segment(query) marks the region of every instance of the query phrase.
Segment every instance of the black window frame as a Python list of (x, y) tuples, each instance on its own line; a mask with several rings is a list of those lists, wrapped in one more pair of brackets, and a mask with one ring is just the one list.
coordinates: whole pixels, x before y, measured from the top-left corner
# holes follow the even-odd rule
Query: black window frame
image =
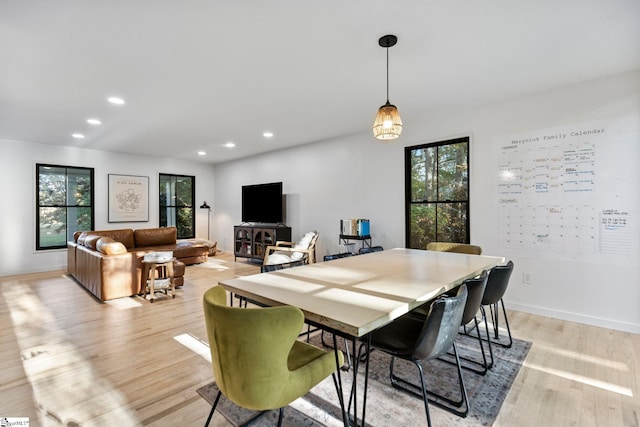
[[(36, 163), (35, 172), (36, 183), (35, 184), (35, 195), (36, 199), (35, 206), (35, 215), (36, 219), (35, 230), (35, 243), (36, 251), (57, 250), (67, 248), (67, 241), (70, 241), (73, 235), (77, 231), (86, 231), (94, 229), (95, 221), (95, 168), (40, 163)], [(66, 238), (64, 244), (49, 246), (41, 246), (41, 208), (65, 208), (65, 230)], [(65, 204), (53, 203), (51, 204), (41, 203), (41, 168), (56, 168), (65, 170)], [(66, 194), (69, 190), (69, 170), (89, 171), (90, 181), (90, 205), (68, 204), (69, 199)], [(70, 230), (68, 219), (68, 209), (76, 209), (81, 207), (86, 208), (90, 208), (90, 225), (85, 229), (81, 230), (77, 228)]]
[[(158, 178), (158, 223), (160, 227), (175, 226), (178, 230), (177, 239), (184, 239), (195, 238), (195, 220), (196, 206), (195, 199), (196, 177), (191, 175), (179, 174), (159, 173)], [(191, 204), (169, 204), (163, 205), (163, 191), (162, 187), (163, 183), (163, 177), (168, 177), (174, 179), (182, 179), (186, 178), (192, 180), (191, 189)], [(181, 209), (191, 209), (192, 214), (191, 215), (190, 224), (191, 234), (181, 234), (181, 228), (177, 225), (178, 211)], [(174, 209), (174, 218), (176, 218), (176, 224), (169, 225), (163, 221), (163, 211), (166, 209)]]
[[(471, 207), (470, 203), (471, 193), (471, 178), (470, 155), (470, 136), (428, 143), (413, 146), (405, 147), (405, 247), (410, 249), (411, 243), (411, 216), (412, 206), (416, 204), (434, 204), (437, 210), (439, 205), (457, 203), (462, 203), (466, 204), (465, 233), (465, 238), (463, 242), (455, 242), (469, 244), (471, 231), (470, 228), (470, 217)], [(466, 199), (460, 200), (438, 200), (426, 201), (428, 200), (416, 201), (412, 201), (412, 151), (433, 148), (439, 149), (441, 147), (461, 143), (466, 143), (467, 182)], [(436, 241), (438, 241), (438, 223), (437, 221), (438, 215), (436, 210), (436, 221), (435, 225), (436, 237)], [(436, 188), (440, 188), (437, 183)]]

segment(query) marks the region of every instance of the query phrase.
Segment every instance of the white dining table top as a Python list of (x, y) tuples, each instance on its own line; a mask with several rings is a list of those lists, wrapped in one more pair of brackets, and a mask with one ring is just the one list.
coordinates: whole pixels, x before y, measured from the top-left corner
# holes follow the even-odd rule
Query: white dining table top
[(361, 337), (424, 303), (457, 286), (468, 279), (505, 262), (504, 258), (410, 249), (397, 248), (372, 253), (237, 278), (223, 280), (219, 282), (226, 290), (267, 306), (290, 305), (300, 308), (308, 320), (353, 337)]

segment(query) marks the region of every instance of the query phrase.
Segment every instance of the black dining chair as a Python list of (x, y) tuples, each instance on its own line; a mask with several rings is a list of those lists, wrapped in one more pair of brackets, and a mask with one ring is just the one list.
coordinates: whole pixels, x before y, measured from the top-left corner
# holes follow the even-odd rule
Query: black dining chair
[(343, 252), (345, 253), (341, 253), (326, 255), (323, 257), (323, 261), (328, 261), (343, 258), (352, 256), (354, 255), (350, 252)]
[[(424, 319), (420, 319), (408, 314), (397, 319), (391, 323), (371, 333), (371, 349), (376, 349), (391, 355), (390, 370), (391, 383), (394, 387), (421, 398), (424, 403), (426, 417), (429, 427), (431, 422), (429, 410), (430, 403), (463, 417), (467, 415), (469, 408), (467, 395), (455, 341), (461, 324), (467, 297), (467, 286), (462, 284), (455, 295), (438, 298), (433, 303)], [(439, 358), (447, 353), (452, 348), (456, 360), (459, 382), (460, 400), (455, 400), (441, 396), (427, 390), (423, 366), (423, 362)], [(396, 358), (413, 362), (419, 371), (419, 386), (413, 381), (397, 376), (394, 370), (394, 366)], [(437, 397), (431, 399), (429, 395)], [(361, 354), (364, 345), (360, 349)]]
[[(493, 355), (492, 344), (497, 344), (509, 349), (513, 342), (503, 298), (508, 286), (514, 265), (511, 260), (507, 264), (494, 267), (489, 272), (486, 287), (480, 308), (483, 322), (484, 321), (488, 344), (490, 357), (489, 367), (493, 366)], [(499, 310), (501, 306), (504, 321), (508, 336), (508, 342), (501, 341), (499, 330)], [(489, 308), (494, 335), (492, 339), (489, 332), (486, 309), (487, 305)]]
[[(465, 305), (464, 311), (461, 322), (461, 326), (465, 333), (460, 336), (460, 339), (466, 335), (473, 340), (477, 339), (480, 354), (479, 358), (473, 358), (469, 356), (460, 355), (459, 358), (463, 361), (469, 363), (462, 363), (463, 368), (484, 376), (489, 368), (480, 331), (479, 323), (477, 315), (483, 299), (488, 279), (488, 275), (485, 270), (479, 276), (469, 279), (464, 282), (467, 288), (468, 296)], [(452, 363), (456, 363), (449, 357), (443, 357), (442, 360)], [(475, 330), (476, 333), (475, 337), (470, 333)]]
[(360, 255), (369, 253), (374, 252), (379, 252), (384, 250), (382, 246), (374, 246), (370, 247), (364, 247), (359, 249), (358, 254)]

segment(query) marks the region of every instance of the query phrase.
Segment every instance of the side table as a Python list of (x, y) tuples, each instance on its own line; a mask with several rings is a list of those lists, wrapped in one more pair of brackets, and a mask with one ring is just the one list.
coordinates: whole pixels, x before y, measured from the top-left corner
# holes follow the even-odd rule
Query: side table
[[(141, 279), (142, 279), (143, 298), (145, 299), (148, 291), (150, 295), (150, 302), (153, 303), (155, 296), (155, 291), (163, 290), (166, 294), (170, 288), (172, 297), (175, 298), (174, 267), (173, 263), (175, 259), (172, 252), (151, 252), (144, 255), (142, 260), (143, 268)], [(158, 267), (160, 272), (158, 278), (155, 277)]]

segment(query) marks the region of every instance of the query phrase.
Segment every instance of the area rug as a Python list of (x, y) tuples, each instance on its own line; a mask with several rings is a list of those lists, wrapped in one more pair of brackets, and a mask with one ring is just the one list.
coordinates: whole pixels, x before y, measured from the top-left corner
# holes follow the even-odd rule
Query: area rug
[[(494, 346), (495, 365), (483, 376), (464, 369), (463, 374), (470, 403), (469, 415), (465, 418), (461, 418), (433, 405), (429, 405), (432, 424), (436, 426), (491, 426), (495, 420), (502, 404), (516, 377), (531, 346), (530, 342), (514, 339), (510, 349)], [(366, 413), (366, 425), (388, 427), (427, 424), (422, 400), (391, 387), (389, 379), (389, 357), (378, 350), (371, 353)], [(330, 376), (304, 396), (285, 408), (283, 426), (342, 426), (342, 419), (334, 384)], [(458, 397), (456, 366), (437, 360), (425, 363), (425, 373), (428, 389), (452, 397)], [(249, 411), (238, 407), (222, 396), (216, 409), (234, 426), (240, 425), (255, 415), (255, 411)], [(458, 338), (459, 354), (477, 359), (479, 352), (468, 337)], [(396, 361), (395, 373), (403, 376), (418, 379), (416, 366), (402, 361)], [(272, 426), (277, 424), (278, 411), (270, 411), (255, 422), (252, 426)], [(214, 382), (196, 391), (211, 404), (219, 391)], [(353, 377), (350, 371), (342, 373), (343, 388), (348, 391), (351, 386)], [(361, 365), (358, 376), (358, 392), (361, 399), (365, 366)], [(321, 346), (320, 339), (312, 336), (312, 343)], [(358, 403), (358, 411), (361, 412), (362, 404)], [(339, 344), (339, 348), (344, 349), (344, 344)]]

